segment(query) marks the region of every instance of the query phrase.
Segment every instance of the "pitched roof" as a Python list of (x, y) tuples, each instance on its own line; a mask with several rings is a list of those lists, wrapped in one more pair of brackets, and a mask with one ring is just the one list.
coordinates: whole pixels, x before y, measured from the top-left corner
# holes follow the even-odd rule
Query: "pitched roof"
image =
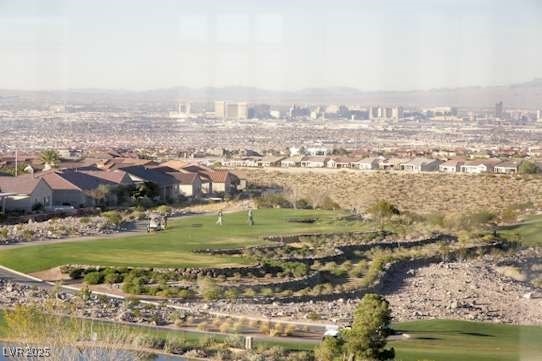
[(66, 171), (61, 173), (56, 174), (63, 179), (79, 189), (84, 190), (92, 190), (97, 188), (102, 185), (108, 185), (113, 186), (117, 183), (101, 178), (85, 173), (77, 171)]
[(174, 169), (174, 170), (178, 170), (189, 164), (187, 162), (179, 160), (170, 160), (160, 164), (160, 166), (168, 167)]
[(213, 183), (225, 183), (227, 178), (232, 176), (230, 175), (232, 175), (229, 171), (225, 170), (214, 170), (206, 172), (205, 173)]
[(3, 192), (22, 194), (31, 194), (37, 186), (40, 181), (40, 178), (37, 178), (32, 175), (28, 174), (29, 175), (22, 175), (17, 177), (5, 176), (0, 176), (0, 191)]
[(516, 161), (505, 161), (500, 163), (496, 165), (495, 166), (495, 167), (508, 168), (517, 168), (520, 164), (520, 162)]
[(372, 157), (368, 157), (370, 158), (365, 158), (354, 161), (352, 161), (352, 163), (361, 164), (370, 164), (374, 162), (374, 161), (378, 161), (378, 158)]
[(126, 179), (127, 174), (125, 171), (121, 170), (106, 171), (96, 170), (97, 171), (91, 170), (90, 170), (79, 171), (82, 173), (88, 174), (88, 175), (118, 184), (123, 184)]
[(429, 158), (415, 158), (411, 160), (404, 163), (403, 164), (409, 165), (420, 166), (437, 161), (437, 160)]
[(136, 166), (153, 166), (158, 164), (153, 161), (144, 159), (134, 158), (111, 158), (97, 165), (99, 168), (108, 169), (115, 169)]
[(454, 167), (463, 165), (465, 163), (464, 159), (451, 159), (441, 164), (441, 166), (454, 166)]
[(77, 190), (81, 191), (82, 189), (77, 186), (61, 176), (55, 171), (48, 171), (36, 174), (35, 176), (44, 180), (49, 186), (53, 190)]
[(325, 162), (330, 159), (328, 158), (330, 157), (322, 156), (304, 156), (301, 161), (306, 162)]
[(154, 183), (161, 186), (166, 186), (180, 183), (175, 178), (168, 174), (151, 168), (147, 168), (142, 166), (132, 166), (130, 167), (122, 168), (122, 170), (128, 173), (145, 181), (149, 182)]
[(261, 159), (262, 162), (268, 162), (273, 163), (281, 161), (287, 157), (283, 156), (278, 156), (268, 155), (270, 156), (265, 156), (262, 158)]
[(172, 172), (168, 172), (167, 174), (175, 178), (182, 185), (184, 185), (193, 184), (199, 176), (198, 174), (194, 173), (188, 173)]
[(305, 156), (299, 155), (295, 155), (297, 156), (292, 156), (282, 160), (281, 162), (294, 162), (298, 163), (301, 162), (304, 157)]
[(464, 163), (466, 164), (463, 165), (468, 166), (478, 166), (482, 165), (489, 166), (494, 166), (502, 161), (500, 159), (492, 158), (487, 158), (489, 159), (484, 159), (472, 160)]

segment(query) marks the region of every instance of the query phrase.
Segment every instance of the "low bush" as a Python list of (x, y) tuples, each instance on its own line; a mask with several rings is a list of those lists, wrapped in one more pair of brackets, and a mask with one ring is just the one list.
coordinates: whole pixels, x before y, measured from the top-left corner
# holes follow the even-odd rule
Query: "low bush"
[(86, 284), (93, 285), (100, 284), (104, 282), (104, 276), (102, 272), (94, 271), (95, 272), (90, 272), (85, 275), (84, 277), (84, 281)]
[(292, 204), (281, 194), (273, 194), (269, 193), (255, 199), (255, 203), (258, 208), (292, 208)]

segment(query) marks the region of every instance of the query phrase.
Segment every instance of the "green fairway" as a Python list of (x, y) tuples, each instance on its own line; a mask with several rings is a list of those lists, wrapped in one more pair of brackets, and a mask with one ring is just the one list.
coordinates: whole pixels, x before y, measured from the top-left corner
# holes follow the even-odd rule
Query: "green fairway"
[[(211, 215), (188, 217), (170, 222), (168, 230), (161, 232), (124, 237), (30, 246), (10, 249), (0, 251), (0, 264), (27, 273), (39, 271), (66, 264), (82, 264), (112, 266), (157, 267), (185, 267), (222, 266), (248, 264), (254, 260), (233, 256), (215, 256), (204, 254), (194, 254), (192, 250), (206, 248), (230, 248), (261, 244), (265, 242), (262, 236), (269, 235), (314, 232), (350, 231), (362, 229), (367, 226), (359, 222), (337, 221), (339, 213), (330, 211), (279, 209), (262, 209), (255, 211), (255, 226), (248, 226), (246, 212), (225, 214), (223, 226), (216, 225), (216, 216)], [(287, 218), (313, 216), (320, 218), (314, 224), (289, 222)]]
[[(527, 361), (542, 360), (542, 327), (530, 326), (520, 326), (463, 321), (443, 320), (429, 320), (398, 323), (393, 325), (394, 329), (410, 335), (410, 338), (400, 341), (393, 341), (388, 344), (394, 347), (396, 352), (396, 361)], [(300, 350), (312, 349), (314, 345), (309, 343), (285, 342), (279, 345), (289, 349)], [(276, 343), (268, 343), (270, 347)]]
[(396, 348), (396, 360), (407, 361), (427, 360), (444, 361), (527, 361), (542, 360), (542, 327), (493, 324), (473, 322), (441, 320), (407, 322), (395, 325), (394, 328), (412, 336), (409, 340), (390, 342)]
[(535, 216), (530, 218), (525, 222), (519, 225), (504, 227), (500, 230), (500, 234), (504, 237), (511, 240), (518, 240), (522, 243), (529, 246), (542, 246), (542, 216)]

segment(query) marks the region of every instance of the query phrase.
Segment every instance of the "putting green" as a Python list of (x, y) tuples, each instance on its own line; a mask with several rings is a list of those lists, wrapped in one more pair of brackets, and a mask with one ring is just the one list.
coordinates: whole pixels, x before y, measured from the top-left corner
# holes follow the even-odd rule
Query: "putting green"
[[(224, 214), (224, 226), (215, 225), (216, 215), (209, 215), (189, 217), (169, 222), (169, 227), (167, 231), (123, 237), (37, 245), (0, 250), (0, 264), (27, 273), (35, 272), (66, 264), (82, 264), (112, 266), (157, 267), (200, 267), (211, 266), (218, 267), (253, 263), (252, 259), (236, 256), (218, 256), (192, 253), (193, 250), (205, 248), (233, 248), (265, 243), (263, 236), (268, 235), (313, 232), (339, 232), (365, 229), (367, 225), (357, 222), (340, 221), (336, 218), (342, 214), (331, 211), (280, 209), (262, 209), (254, 211), (255, 223), (252, 227), (248, 225), (246, 212)], [(312, 224), (288, 222), (290, 217), (312, 217), (318, 217), (318, 221)]]

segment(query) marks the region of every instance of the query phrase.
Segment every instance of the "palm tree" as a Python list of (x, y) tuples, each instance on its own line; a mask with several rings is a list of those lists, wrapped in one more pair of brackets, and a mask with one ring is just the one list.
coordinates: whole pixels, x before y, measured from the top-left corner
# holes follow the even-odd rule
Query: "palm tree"
[(46, 149), (41, 152), (40, 157), (40, 158), (43, 163), (52, 167), (56, 165), (58, 163), (59, 159), (59, 155), (57, 151), (53, 149)]

